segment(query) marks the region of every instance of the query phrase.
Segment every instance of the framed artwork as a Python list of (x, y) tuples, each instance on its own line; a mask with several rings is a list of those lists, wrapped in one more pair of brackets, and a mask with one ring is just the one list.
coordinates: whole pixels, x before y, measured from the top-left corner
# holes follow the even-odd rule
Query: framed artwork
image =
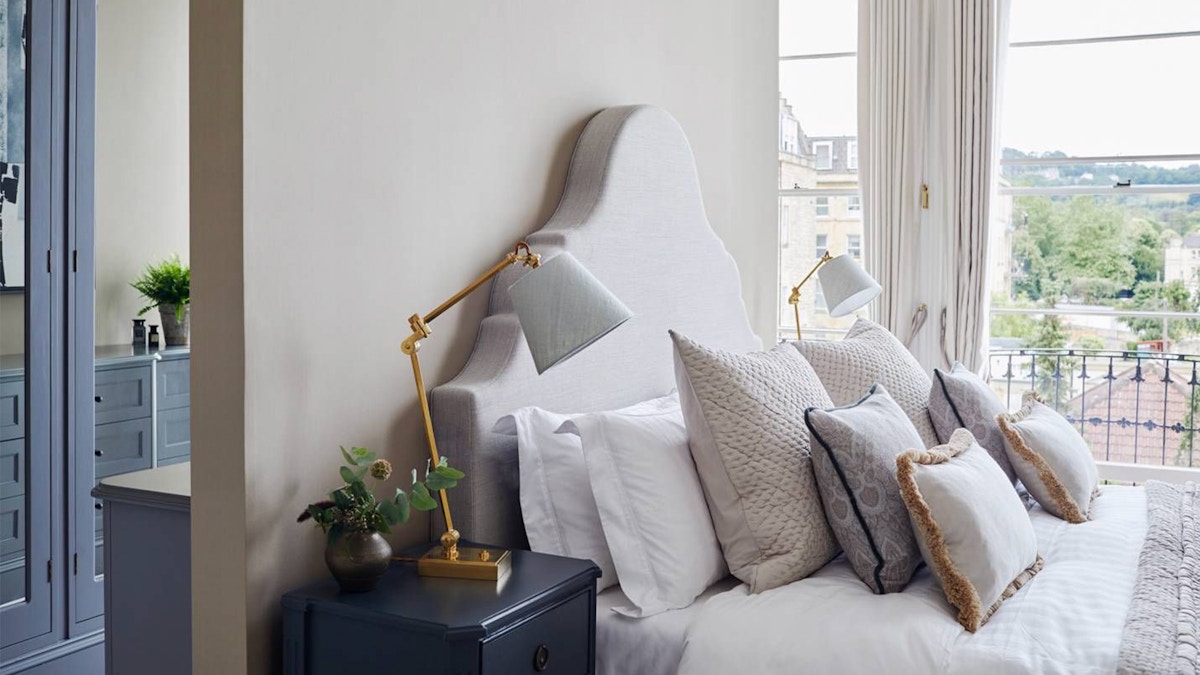
[(0, 106), (0, 292), (12, 292), (23, 291), (25, 284), (25, 195), (27, 184), (25, 168), (26, 94), (27, 27), (26, 0), (0, 0)]

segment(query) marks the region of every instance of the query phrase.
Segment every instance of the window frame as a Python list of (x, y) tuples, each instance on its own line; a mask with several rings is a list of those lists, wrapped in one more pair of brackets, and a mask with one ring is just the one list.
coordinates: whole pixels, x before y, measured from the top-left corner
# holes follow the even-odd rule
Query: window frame
[(858, 140), (847, 140), (847, 169), (851, 171), (858, 171)]

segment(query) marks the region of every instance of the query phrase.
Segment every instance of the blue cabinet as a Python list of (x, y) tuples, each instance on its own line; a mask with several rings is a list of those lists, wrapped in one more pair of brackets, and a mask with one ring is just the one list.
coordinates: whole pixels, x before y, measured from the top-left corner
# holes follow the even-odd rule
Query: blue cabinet
[[(58, 643), (64, 656), (93, 665), (78, 672), (99, 672), (103, 638), (104, 556), (105, 539), (103, 503), (89, 494), (101, 479), (190, 460), (189, 348), (174, 348), (153, 352), (125, 346), (97, 347), (92, 358), (93, 388), (80, 390), (78, 400), (86, 400), (93, 408), (75, 413), (78, 428), (67, 448), (70, 454), (58, 465), (72, 468), (72, 479), (67, 481), (70, 505), (62, 522), (49, 521), (45, 535), (66, 532), (70, 543), (69, 564), (62, 564), (57, 582), (73, 608), (72, 627)], [(11, 601), (28, 595), (27, 583), (33, 573), (29, 552), (30, 493), (25, 487), (29, 473), (23, 397), (28, 389), (23, 368), (0, 369), (0, 449), (0, 597)], [(0, 673), (24, 672), (23, 641), (5, 641)], [(46, 664), (54, 652), (43, 652), (30, 666)], [(22, 624), (5, 614), (5, 633)], [(47, 563), (46, 580), (55, 582), (53, 561)], [(82, 656), (77, 647), (86, 642), (92, 656)], [(78, 377), (81, 384), (91, 378)]]

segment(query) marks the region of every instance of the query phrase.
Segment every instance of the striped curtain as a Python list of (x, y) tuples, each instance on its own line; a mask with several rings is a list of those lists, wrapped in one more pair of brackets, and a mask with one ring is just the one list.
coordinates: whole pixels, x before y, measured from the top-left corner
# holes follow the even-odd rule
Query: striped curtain
[[(956, 359), (976, 372), (985, 365), (988, 333), (988, 247), (996, 165), (1001, 65), (1007, 45), (1008, 0), (859, 0), (859, 99), (860, 177), (863, 192), (864, 234), (868, 269), (884, 288), (876, 307), (878, 320), (905, 341), (924, 367), (947, 367)], [(922, 184), (929, 186), (929, 207), (922, 210)], [(926, 308), (928, 323), (914, 331), (924, 313), (917, 308)]]
[(956, 359), (972, 370), (980, 371), (986, 362), (989, 331), (989, 276), (988, 259), (991, 207), (995, 202), (995, 178), (998, 167), (999, 106), (1002, 89), (1002, 64), (1007, 45), (1008, 0), (939, 0), (933, 27), (933, 55), (932, 100), (943, 106), (936, 116), (947, 122), (931, 128), (931, 147), (938, 150), (930, 164), (930, 179), (943, 196), (933, 217), (946, 224), (940, 228), (947, 262), (942, 290), (931, 297), (943, 307), (944, 316), (937, 319), (945, 366)]
[(920, 199), (926, 118), (929, 0), (859, 0), (858, 81), (859, 177), (863, 201), (864, 261), (868, 271), (884, 288), (873, 305), (874, 319), (904, 341), (910, 340), (911, 318), (922, 300), (915, 266), (920, 264)]

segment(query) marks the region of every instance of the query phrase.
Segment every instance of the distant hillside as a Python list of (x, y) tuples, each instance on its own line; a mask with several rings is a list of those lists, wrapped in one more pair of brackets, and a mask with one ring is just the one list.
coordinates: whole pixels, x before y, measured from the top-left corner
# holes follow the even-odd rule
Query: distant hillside
[[(1112, 185), (1118, 181), (1132, 181), (1132, 185), (1165, 185), (1200, 184), (1200, 164), (1192, 164), (1183, 167), (1169, 168), (1126, 163), (1116, 164), (1081, 164), (1038, 166), (1008, 166), (1003, 168), (1003, 176), (1016, 186), (1097, 185)], [(1013, 148), (1004, 148), (1002, 155), (1005, 159), (1065, 158), (1069, 156), (1060, 151), (1027, 153)], [(1195, 205), (1200, 204), (1200, 195), (1194, 195), (1189, 204)]]

